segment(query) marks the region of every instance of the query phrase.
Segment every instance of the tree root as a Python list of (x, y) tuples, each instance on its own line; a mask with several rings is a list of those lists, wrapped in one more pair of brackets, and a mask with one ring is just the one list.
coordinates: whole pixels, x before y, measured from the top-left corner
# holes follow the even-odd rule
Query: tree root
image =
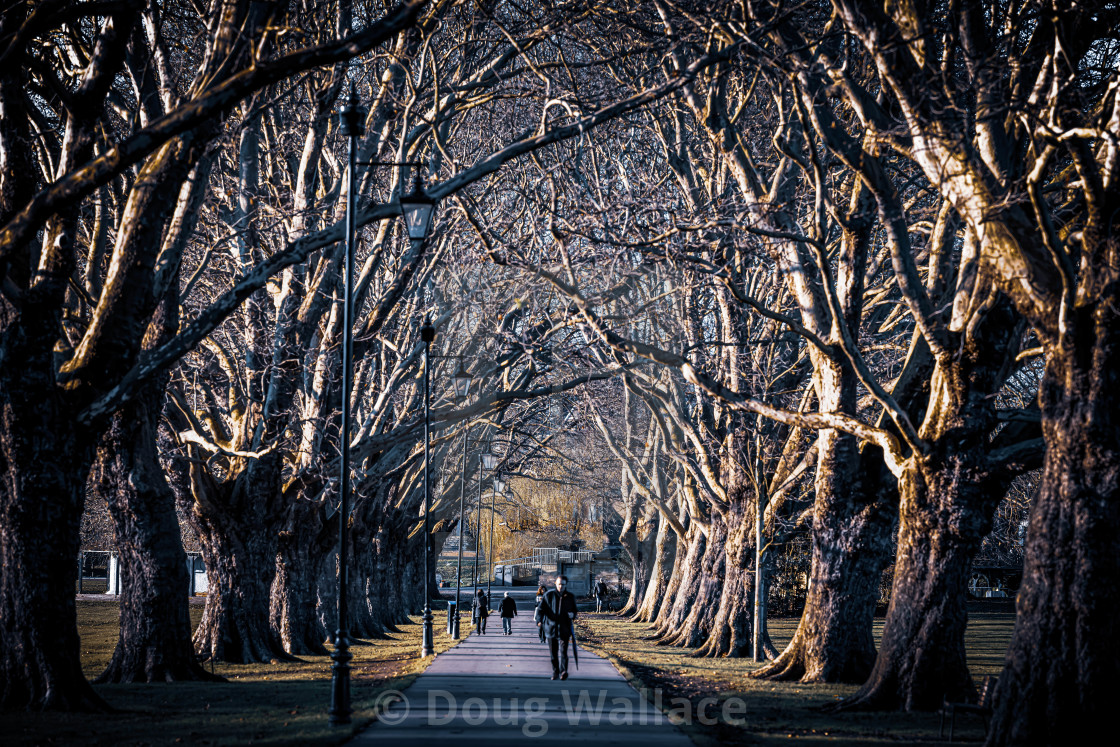
[(769, 663), (747, 675), (749, 678), (773, 681), (788, 682), (801, 680), (806, 671), (800, 646), (795, 651), (793, 643), (784, 652), (774, 657)]
[(171, 682), (227, 682), (226, 678), (206, 671), (198, 660), (193, 657), (191, 661), (172, 667), (155, 666), (150, 668), (144, 666), (128, 667), (114, 660), (92, 683), (96, 684), (117, 684)]
[(873, 682), (869, 681), (854, 694), (836, 703), (829, 704), (823, 707), (823, 711), (828, 713), (878, 711), (891, 711), (900, 710), (903, 705), (898, 697), (897, 688), (886, 682)]

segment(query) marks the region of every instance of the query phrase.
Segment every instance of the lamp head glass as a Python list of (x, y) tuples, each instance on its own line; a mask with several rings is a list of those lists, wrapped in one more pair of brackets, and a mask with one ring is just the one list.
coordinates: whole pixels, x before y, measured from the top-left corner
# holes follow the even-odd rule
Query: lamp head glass
[(435, 205), (435, 201), (424, 189), (420, 175), (418, 170), (416, 182), (412, 191), (401, 196), (399, 201), (401, 213), (405, 220), (409, 238), (415, 241), (425, 241), (430, 231)]
[(472, 379), (470, 375), (464, 368), (462, 361), (460, 360), (458, 369), (453, 377), (454, 389), (457, 397), (464, 398), (468, 395)]

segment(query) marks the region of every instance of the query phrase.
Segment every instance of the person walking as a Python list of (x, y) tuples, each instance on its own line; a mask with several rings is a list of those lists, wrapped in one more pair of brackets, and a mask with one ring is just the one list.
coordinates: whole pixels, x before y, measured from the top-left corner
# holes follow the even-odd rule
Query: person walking
[(545, 635), (548, 641), (553, 671), (552, 679), (566, 680), (568, 676), (568, 650), (573, 631), (573, 621), (577, 616), (576, 598), (567, 590), (568, 578), (562, 575), (556, 579), (556, 588), (546, 593), (539, 608), (539, 613)]
[(509, 592), (506, 591), (499, 607), (499, 611), (503, 627), (503, 632), (507, 635), (512, 635), (512, 618), (517, 615), (515, 600), (511, 597)]
[(486, 630), (486, 621), (489, 615), (488, 600), (484, 590), (479, 589), (473, 603), (472, 611), (475, 621), (475, 632), (481, 634), (485, 634)]
[(596, 583), (595, 587), (596, 609), (596, 613), (601, 613), (604, 603), (607, 599), (608, 591), (606, 583), (600, 578)]
[(538, 628), (540, 641), (543, 643), (546, 641), (544, 629), (542, 623), (540, 608), (544, 595), (546, 591), (545, 587), (542, 585), (538, 587), (535, 600), (534, 619)]

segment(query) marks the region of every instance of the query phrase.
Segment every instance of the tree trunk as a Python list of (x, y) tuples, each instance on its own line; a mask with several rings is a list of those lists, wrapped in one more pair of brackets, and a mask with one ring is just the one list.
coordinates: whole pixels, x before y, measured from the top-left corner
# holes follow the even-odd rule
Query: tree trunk
[(57, 396), (49, 354), (44, 362), (22, 354), (28, 329), (6, 329), (0, 344), (0, 709), (63, 710), (103, 710), (109, 707), (96, 695), (82, 673), (75, 607), (76, 566), (86, 479), (93, 450), (83, 439), (84, 430), (67, 420), (68, 406)]
[(651, 629), (657, 630), (668, 617), (673, 607), (680, 588), (681, 579), (686, 573), (686, 564), (696, 533), (700, 532), (700, 527), (685, 516), (686, 533), (683, 538), (677, 538), (675, 550), (672, 557), (672, 564), (669, 569), (667, 581), (660, 601), (656, 603), (655, 611), (649, 621)]
[(652, 622), (670, 586), (671, 576), (676, 563), (678, 540), (676, 532), (667, 521), (660, 521), (654, 551), (654, 560), (647, 584), (642, 596), (642, 604), (634, 611), (632, 620), (636, 622)]
[(705, 549), (697, 577), (697, 587), (688, 606), (687, 615), (678, 627), (667, 629), (665, 636), (659, 643), (693, 648), (702, 644), (711, 633), (720, 604), (725, 574), (725, 555), (724, 546), (728, 538), (728, 529), (723, 517), (713, 512)]
[(90, 482), (93, 492), (108, 504), (121, 564), (120, 630), (114, 657), (96, 682), (222, 681), (199, 666), (192, 647), (188, 600), (189, 580), (172, 491), (166, 481), (157, 456), (157, 433), (160, 411), (158, 395), (163, 389), (154, 384), (147, 393), (113, 417), (109, 428), (101, 438)]
[(752, 642), (754, 574), (751, 561), (754, 550), (754, 513), (746, 495), (740, 491), (732, 497), (731, 504), (720, 523), (726, 525), (726, 541), (711, 544), (723, 554), (721, 592), (718, 608), (707, 639), (696, 655), (701, 656), (722, 656), (736, 658), (752, 655)]
[[(203, 616), (194, 636), (194, 649), (215, 659), (236, 663), (268, 662), (273, 659), (294, 660), (281, 646), (270, 625), (270, 596), (277, 552), (275, 528), (266, 520), (264, 508), (267, 504), (258, 495), (249, 495), (250, 487), (260, 487), (261, 481), (242, 474), (219, 486), (214, 486), (203, 499), (208, 505), (204, 512), (196, 509), (194, 516), (202, 552), (206, 563), (209, 589)], [(213, 492), (230, 490), (233, 494), (220, 505)]]
[(1115, 392), (1120, 391), (1120, 301), (1113, 282), (1112, 291), (1090, 307), (1076, 310), (1079, 318), (1069, 326), (1084, 335), (1075, 337), (1068, 350), (1052, 352), (1040, 391), (1044, 435), (1047, 445), (1041, 488), (1031, 514), (1023, 579), (1017, 599), (1018, 615), (1003, 674), (999, 679), (988, 745), (1038, 745), (1097, 741), (1114, 720), (1113, 688), (1120, 677), (1120, 555), (1116, 548), (1116, 532), (1120, 522), (1120, 422)]
[(313, 502), (297, 498), (289, 509), (287, 527), (279, 534), (276, 559), (276, 572), (270, 596), (270, 625), (284, 651), (292, 655), (321, 655), (328, 652), (324, 643), (328, 638), (328, 632), (322, 625), (316, 611), (322, 565), (331, 548), (331, 536), (319, 519), (319, 506)]
[(968, 701), (975, 693), (967, 667), (964, 644), (967, 580), (971, 559), (991, 527), (993, 514), (1014, 473), (989, 458), (1011, 426), (992, 437), (995, 426), (994, 399), (1006, 377), (1006, 362), (1012, 359), (1022, 332), (1007, 300), (1001, 297), (980, 320), (973, 321), (954, 356), (937, 362), (932, 373), (927, 409), (919, 432), (928, 453), (912, 456), (898, 481), (900, 503), (898, 541), (893, 585), (878, 656), (868, 681), (852, 696), (841, 704), (841, 708), (935, 710), (944, 700)]
[(51, 282), (48, 276), (17, 312), (0, 293), (0, 709), (100, 710), (108, 707), (93, 691), (80, 669), (80, 645), (76, 622), (75, 590), (85, 483), (93, 456), (93, 442), (87, 438), (88, 429), (71, 421), (77, 406), (56, 383), (53, 344), (59, 338), (60, 320), (51, 291), (61, 297), (65, 281)]
[(678, 553), (679, 564), (675, 564), (673, 578), (676, 587), (667, 589), (666, 599), (661, 608), (652, 638), (659, 638), (679, 631), (688, 615), (700, 585), (701, 565), (707, 545), (707, 535), (695, 520), (690, 526), (691, 535), (686, 553)]
[(392, 625), (393, 611), (389, 608), (400, 604), (399, 592), (396, 587), (401, 569), (395, 558), (390, 557), (392, 550), (387, 551), (386, 557), (381, 557), (381, 550), (361, 549), (355, 546), (351, 559), (349, 598), (349, 631), (352, 639), (385, 639), (396, 628)]
[[(631, 560), (631, 591), (626, 605), (620, 610), (620, 614), (632, 614), (640, 607), (648, 587), (653, 565), (659, 561), (654, 554), (656, 541), (659, 534), (657, 525), (664, 526), (665, 522), (660, 522), (655, 507), (647, 506), (643, 515), (635, 519), (628, 516), (621, 539), (623, 546)], [(631, 527), (633, 531), (625, 531), (627, 527)], [(653, 511), (652, 517), (647, 513)]]
[(842, 706), (879, 710), (935, 710), (946, 699), (959, 702), (973, 699), (974, 690), (966, 663), (964, 633), (967, 621), (966, 600), (968, 575), (971, 559), (991, 524), (991, 514), (1001, 495), (986, 494), (992, 487), (978, 477), (979, 449), (947, 460), (943, 457), (927, 458), (925, 466), (906, 469), (900, 482), (900, 519), (894, 580), (879, 653), (868, 681)]
[(333, 633), (337, 628), (336, 614), (337, 610), (337, 549), (332, 545), (324, 555), (319, 567), (316, 600), (316, 617), (319, 624), (327, 634), (328, 640), (332, 640)]
[(793, 639), (775, 661), (752, 674), (756, 677), (789, 681), (862, 683), (870, 676), (876, 657), (872, 628), (880, 577), (889, 557), (893, 510), (887, 498), (877, 498), (867, 470), (882, 471), (882, 460), (876, 449), (867, 448), (861, 457), (857, 440), (838, 431), (822, 431), (818, 438), (818, 462), (812, 530), (811, 568), (805, 607)]
[(622, 525), (619, 535), (619, 541), (622, 547), (630, 561), (631, 570), (630, 574), (631, 580), (630, 592), (626, 603), (623, 607), (623, 612), (629, 613), (640, 603), (643, 590), (638, 587), (642, 558), (638, 533), (637, 509), (638, 505), (636, 492), (632, 487), (628, 487), (629, 480), (624, 475), (622, 482), (623, 499), (626, 506)]
[(413, 572), (408, 563), (409, 555), (409, 542), (405, 528), (388, 523), (380, 533), (387, 539), (377, 545), (377, 567), (380, 569), (384, 563), (385, 572), (381, 579), (380, 587), (383, 591), (385, 603), (378, 606), (382, 628), (389, 633), (401, 632), (397, 625), (408, 622), (409, 618), (418, 608), (413, 595), (414, 591)]
[(361, 552), (354, 553), (362, 559), (358, 590), (357, 610), (352, 606), (356, 619), (360, 620), (361, 638), (382, 639), (400, 631), (398, 624), (407, 621), (407, 616), (416, 609), (419, 596), (413, 587), (414, 570), (409, 563), (408, 550), (410, 543), (405, 529), (394, 523), (394, 514), (390, 512), (379, 517), (374, 541), (364, 541)]

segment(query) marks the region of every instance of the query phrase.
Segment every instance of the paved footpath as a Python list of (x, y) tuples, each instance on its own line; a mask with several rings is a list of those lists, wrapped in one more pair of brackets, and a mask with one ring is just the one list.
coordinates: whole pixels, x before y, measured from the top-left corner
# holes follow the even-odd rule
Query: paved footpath
[[(441, 655), (398, 697), (386, 697), (386, 702), (394, 701), (373, 725), (350, 742), (358, 746), (419, 745), (447, 739), (457, 747), (468, 745), (513, 745), (536, 747), (581, 741), (589, 745), (668, 745), (672, 747), (691, 747), (692, 743), (682, 732), (630, 685), (609, 661), (587, 650), (580, 649), (578, 670), (569, 652), (569, 678), (565, 681), (551, 681), (551, 665), (547, 645), (540, 642), (531, 614), (523, 611), (514, 619), (512, 636), (503, 635), (500, 618), (491, 615), (486, 635), (473, 634)], [(463, 617), (464, 633), (470, 617)]]

